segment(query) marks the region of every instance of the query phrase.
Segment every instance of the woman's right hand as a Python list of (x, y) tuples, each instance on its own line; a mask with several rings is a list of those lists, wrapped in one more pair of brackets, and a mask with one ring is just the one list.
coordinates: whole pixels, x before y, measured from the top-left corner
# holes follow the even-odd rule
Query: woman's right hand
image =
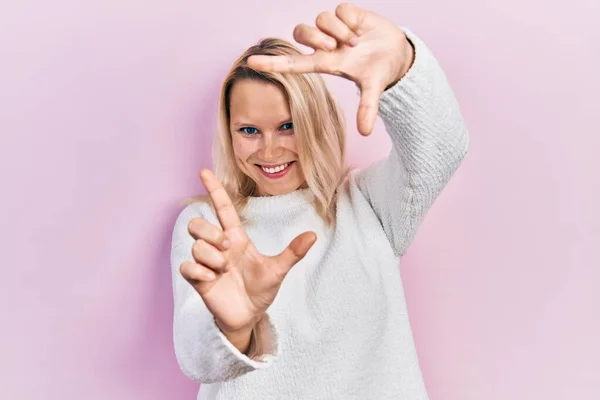
[(211, 199), (221, 226), (216, 226), (201, 218), (194, 218), (187, 227), (195, 240), (192, 250), (194, 261), (187, 261), (181, 264), (180, 271), (184, 278), (195, 288), (214, 317), (219, 328), (229, 338), (248, 335), (274, 300), (283, 280), (292, 267), (304, 257), (316, 240), (316, 235), (312, 232), (305, 232), (295, 238), (278, 256), (265, 256), (259, 252), (249, 238), (226, 191), (213, 173), (204, 169), (200, 175), (204, 185)]

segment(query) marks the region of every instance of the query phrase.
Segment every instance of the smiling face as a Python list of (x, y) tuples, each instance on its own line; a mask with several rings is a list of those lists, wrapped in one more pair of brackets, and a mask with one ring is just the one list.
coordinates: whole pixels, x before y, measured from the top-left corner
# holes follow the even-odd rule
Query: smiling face
[(229, 107), (230, 119), (230, 129), (234, 155), (239, 168), (256, 183), (258, 195), (263, 196), (287, 194), (305, 185), (305, 181), (302, 172), (298, 164), (298, 150), (288, 102), (282, 90), (274, 84), (246, 79), (236, 81), (231, 90)]

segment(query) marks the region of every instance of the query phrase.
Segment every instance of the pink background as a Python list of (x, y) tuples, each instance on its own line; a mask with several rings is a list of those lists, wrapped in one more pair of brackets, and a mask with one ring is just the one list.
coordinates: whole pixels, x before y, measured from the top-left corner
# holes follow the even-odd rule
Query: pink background
[[(216, 1), (210, 8), (197, 1), (58, 0), (50, 2), (4, 2), (0, 18), (0, 154), (2, 271), (0, 281), (0, 399), (193, 399), (197, 386), (182, 376), (172, 353), (171, 292), (168, 259), (170, 232), (182, 198), (202, 191), (196, 172), (210, 165), (209, 144), (214, 133), (216, 100), (221, 79), (235, 56), (264, 35), (289, 37), (296, 22), (312, 23), (318, 12), (336, 7), (333, 1)], [(416, 339), (432, 400), (600, 399), (600, 254), (592, 249), (600, 242), (599, 179), (600, 48), (599, 3), (595, 0), (562, 2), (522, 1), (439, 0), (358, 2), (412, 29), (427, 41), (446, 69), (459, 98), (472, 135), (472, 149), (466, 161), (426, 219), (406, 259), (403, 270)], [(360, 138), (354, 125), (357, 99), (353, 85), (338, 78), (327, 79), (347, 113), (351, 162), (362, 166), (386, 154), (389, 142), (380, 122), (372, 138)]]

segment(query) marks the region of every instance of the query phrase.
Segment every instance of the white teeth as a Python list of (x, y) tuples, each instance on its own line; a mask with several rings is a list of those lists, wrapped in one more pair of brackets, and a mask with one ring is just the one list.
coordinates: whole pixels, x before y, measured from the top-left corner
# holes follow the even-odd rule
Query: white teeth
[(286, 163), (273, 168), (260, 167), (264, 170), (262, 171), (264, 171), (270, 174), (274, 174), (275, 173), (280, 172), (289, 166), (289, 163)]

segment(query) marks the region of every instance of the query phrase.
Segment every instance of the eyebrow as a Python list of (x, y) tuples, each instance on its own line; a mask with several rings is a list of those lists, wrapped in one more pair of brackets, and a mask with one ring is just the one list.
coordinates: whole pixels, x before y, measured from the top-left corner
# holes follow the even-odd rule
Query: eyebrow
[[(254, 127), (255, 125), (251, 123), (244, 122), (243, 120), (235, 120), (237, 121), (232, 121), (232, 124), (236, 126), (245, 126)], [(290, 117), (279, 122), (278, 126), (280, 126), (286, 123), (288, 123), (292, 122), (292, 118)]]

